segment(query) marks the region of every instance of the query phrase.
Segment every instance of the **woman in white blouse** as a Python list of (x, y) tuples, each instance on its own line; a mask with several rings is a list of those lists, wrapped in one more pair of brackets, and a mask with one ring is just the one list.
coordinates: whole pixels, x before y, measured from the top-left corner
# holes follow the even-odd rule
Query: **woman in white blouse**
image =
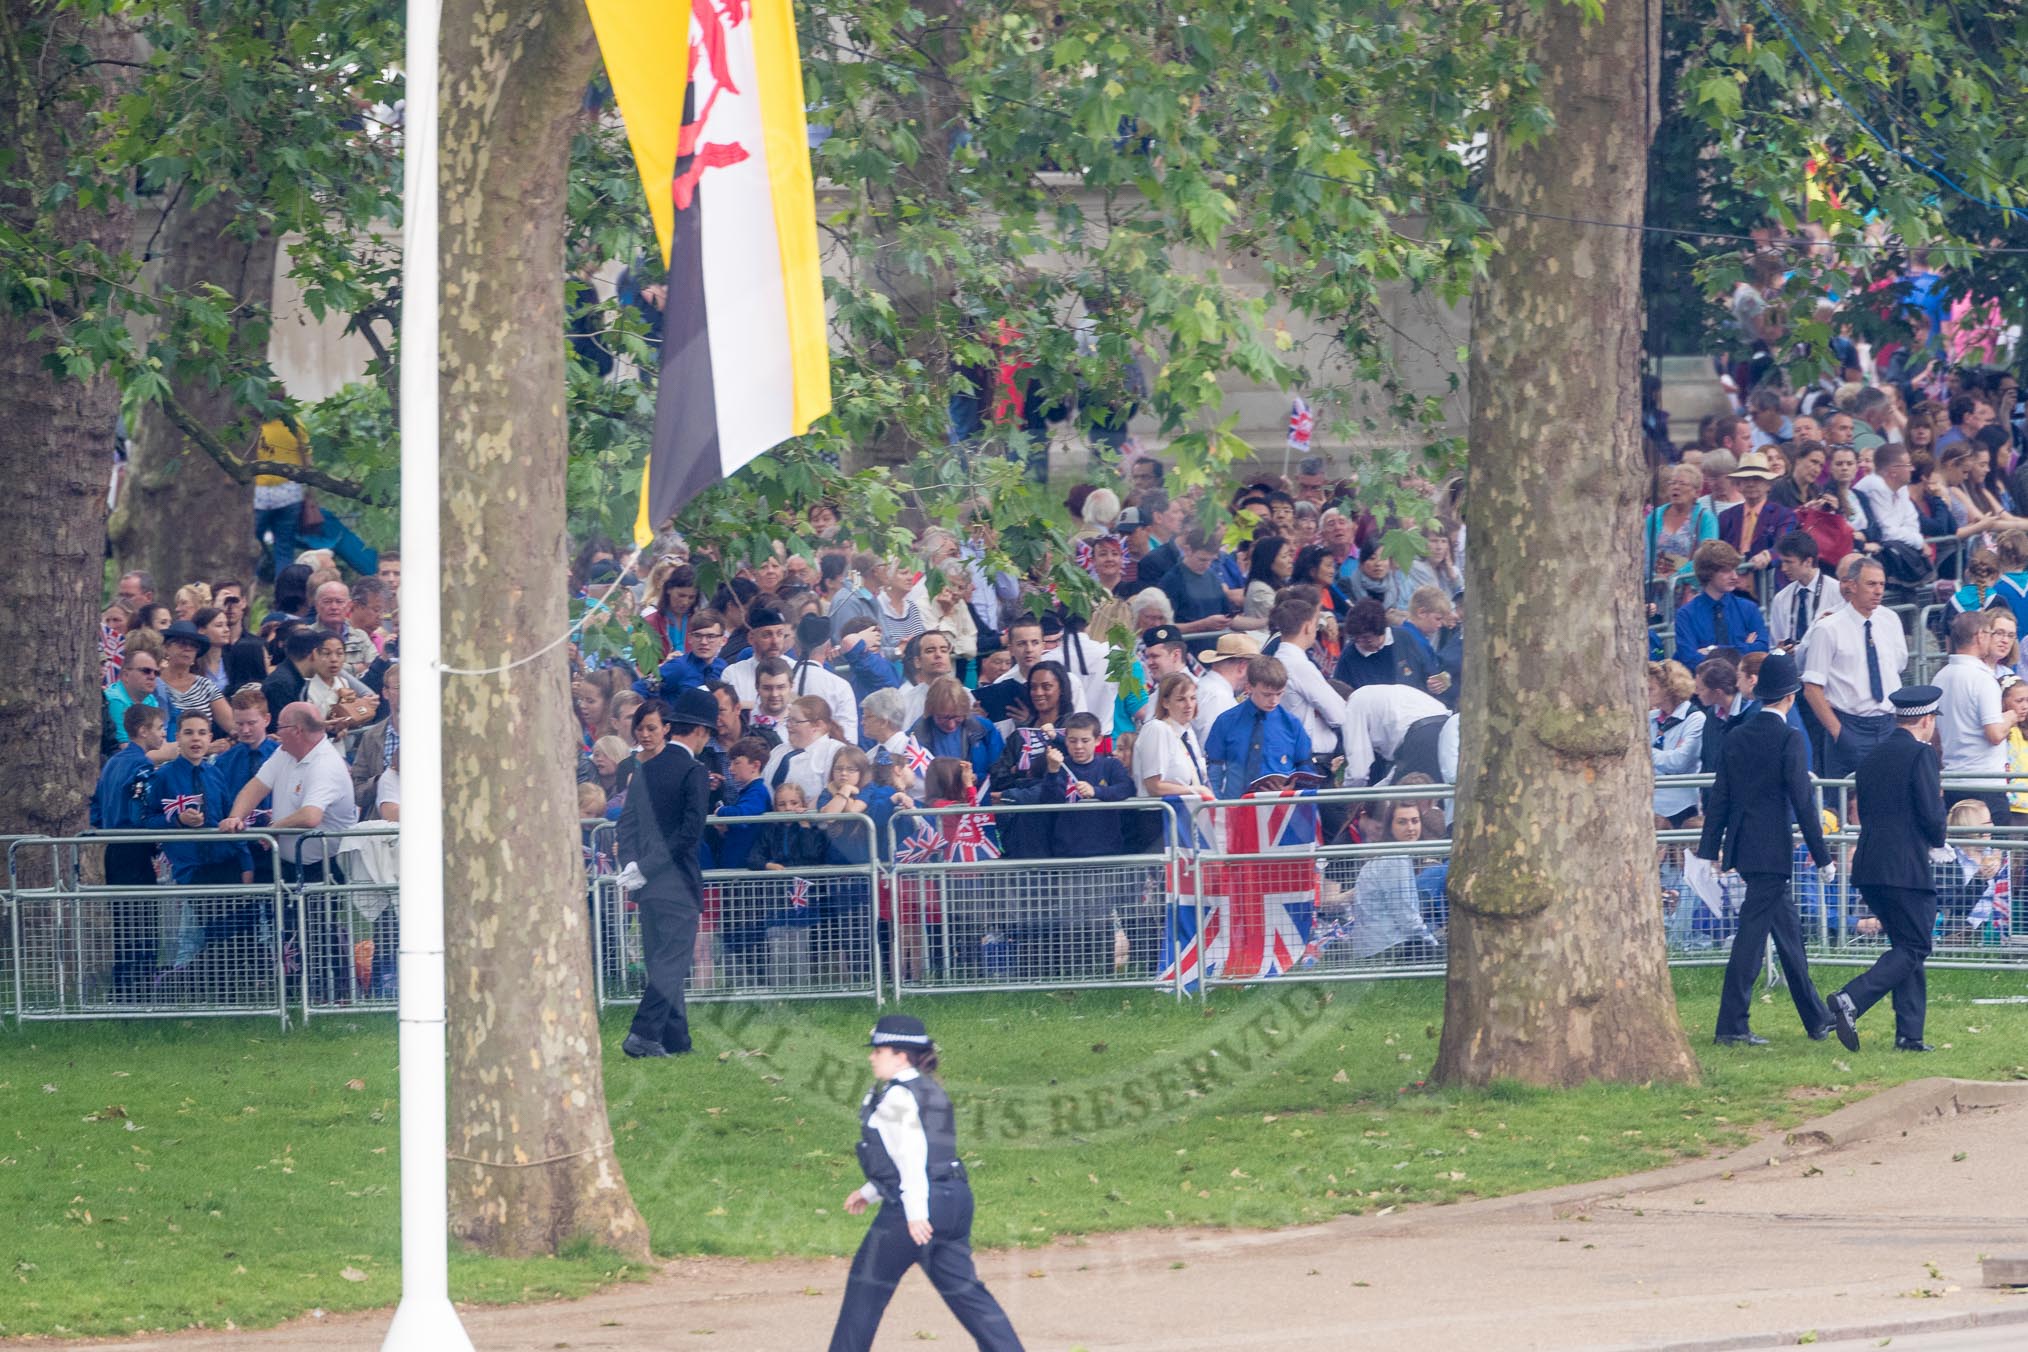
[(1195, 678), (1181, 672), (1164, 677), (1157, 687), (1153, 712), (1135, 742), (1132, 768), (1135, 785), (1148, 797), (1180, 797), (1210, 800), (1215, 796), (1205, 782), (1203, 751), (1190, 725), (1196, 714)]
[(771, 794), (785, 782), (800, 785), (809, 804), (815, 805), (827, 782), (832, 760), (847, 744), (840, 739), (827, 702), (820, 696), (804, 696), (791, 701), (781, 723), (787, 740), (775, 748), (763, 770), (763, 778)]

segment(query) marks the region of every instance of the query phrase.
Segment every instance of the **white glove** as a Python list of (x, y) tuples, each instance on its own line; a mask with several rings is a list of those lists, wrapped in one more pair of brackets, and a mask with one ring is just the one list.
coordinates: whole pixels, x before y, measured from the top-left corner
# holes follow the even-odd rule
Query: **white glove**
[(615, 877), (616, 884), (624, 892), (630, 892), (644, 887), (647, 880), (636, 862), (628, 861)]
[(1835, 860), (1821, 867), (1818, 871), (1820, 879), (1827, 884), (1835, 883), (1838, 875), (1838, 867)]

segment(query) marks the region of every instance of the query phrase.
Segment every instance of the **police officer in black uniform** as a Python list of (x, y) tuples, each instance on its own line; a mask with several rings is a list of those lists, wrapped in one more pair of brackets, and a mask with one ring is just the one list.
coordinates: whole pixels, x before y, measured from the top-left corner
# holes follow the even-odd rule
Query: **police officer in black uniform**
[(880, 1208), (852, 1263), (843, 1304), (829, 1345), (831, 1352), (862, 1352), (870, 1348), (882, 1316), (902, 1275), (917, 1262), (982, 1352), (1021, 1352), (1021, 1344), (1004, 1312), (976, 1275), (969, 1242), (974, 1203), (955, 1141), (955, 1113), (949, 1097), (931, 1074), (937, 1065), (936, 1049), (919, 1018), (892, 1014), (879, 1019), (869, 1039), (869, 1062), (878, 1083), (863, 1101), (858, 1156), (867, 1183), (847, 1196), (844, 1209), (858, 1215), (877, 1202)]
[(1946, 819), (1940, 780), (1940, 760), (1933, 742), (1942, 691), (1936, 686), (1904, 687), (1891, 695), (1897, 726), (1861, 763), (1855, 776), (1859, 835), (1851, 877), (1892, 944), (1874, 965), (1827, 999), (1834, 1029), (1847, 1050), (1859, 1049), (1856, 1020), (1884, 996), (1890, 996), (1895, 1014), (1897, 1050), (1931, 1051), (1923, 1038), (1926, 1007), (1925, 964), (1938, 911), (1929, 851), (1944, 846)]
[(622, 861), (636, 863), (647, 881), (633, 894), (641, 921), (647, 986), (622, 1048), (633, 1058), (677, 1056), (691, 1050), (684, 995), (703, 906), (700, 847), (709, 807), (708, 774), (696, 756), (715, 728), (719, 712), (716, 698), (702, 689), (678, 689), (670, 700), (650, 699), (637, 708), (632, 724), (643, 750), (620, 820), (618, 836)]
[(1828, 1036), (1832, 1019), (1810, 979), (1799, 917), (1790, 894), (1793, 853), (1791, 820), (1798, 824), (1812, 859), (1821, 871), (1831, 863), (1811, 789), (1804, 737), (1786, 723), (1787, 712), (1802, 684), (1793, 659), (1779, 651), (1768, 656), (1756, 682), (1761, 708), (1738, 719), (1725, 738), (1696, 856), (1721, 863), (1743, 875), (1747, 889), (1727, 966), (1714, 1040), (1720, 1044), (1766, 1045), (1766, 1039), (1750, 1031), (1751, 993), (1767, 939), (1773, 937), (1777, 957), (1806, 1032), (1816, 1041)]

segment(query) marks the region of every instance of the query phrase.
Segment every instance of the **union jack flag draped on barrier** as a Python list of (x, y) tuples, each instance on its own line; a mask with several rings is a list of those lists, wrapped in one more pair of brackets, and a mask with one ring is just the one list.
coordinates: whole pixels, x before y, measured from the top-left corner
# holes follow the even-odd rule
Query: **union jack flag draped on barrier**
[[(1229, 980), (1265, 979), (1288, 974), (1300, 967), (1314, 922), (1320, 875), (1312, 853), (1319, 836), (1318, 812), (1307, 793), (1288, 791), (1273, 795), (1253, 795), (1248, 805), (1214, 809), (1227, 856), (1291, 856), (1184, 861), (1173, 884), (1170, 922), (1164, 937), (1164, 966), (1157, 980), (1194, 989), (1206, 977)], [(1199, 933), (1196, 894), (1200, 886), (1204, 897), (1203, 930)]]

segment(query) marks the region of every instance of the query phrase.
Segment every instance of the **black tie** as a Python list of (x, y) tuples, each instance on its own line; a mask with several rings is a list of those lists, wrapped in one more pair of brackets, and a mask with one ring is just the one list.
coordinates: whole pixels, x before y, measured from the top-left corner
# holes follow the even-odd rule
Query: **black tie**
[(1263, 742), (1266, 711), (1255, 705), (1253, 726), (1245, 764), (1245, 784), (1250, 785), (1260, 778), (1263, 770)]
[(1884, 685), (1878, 652), (1873, 639), (1873, 622), (1869, 619), (1864, 622), (1867, 669), (1871, 698), (1877, 704), (1885, 699)]
[(1795, 601), (1795, 616), (1792, 638), (1798, 641), (1802, 638), (1809, 624), (1809, 594), (1798, 585), (1797, 594)]
[(776, 789), (782, 785), (786, 778), (792, 761), (801, 754), (801, 749), (792, 749), (783, 758), (775, 773), (770, 780), (770, 787)]
[(1713, 598), (1712, 603), (1714, 614), (1714, 646), (1731, 646), (1729, 627), (1724, 610), (1724, 604), (1722, 598)]

